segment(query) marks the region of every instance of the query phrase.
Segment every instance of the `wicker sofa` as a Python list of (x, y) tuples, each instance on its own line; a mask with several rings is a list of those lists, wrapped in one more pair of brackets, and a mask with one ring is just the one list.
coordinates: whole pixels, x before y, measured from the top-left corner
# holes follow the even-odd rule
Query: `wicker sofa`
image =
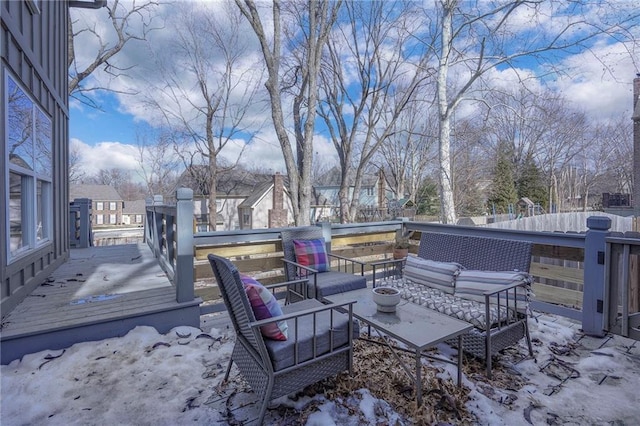
[(374, 275), (373, 287), (382, 285), (399, 287), (403, 298), (473, 324), (475, 328), (468, 334), (464, 336), (463, 345), (465, 351), (485, 360), (487, 375), (491, 376), (491, 358), (500, 351), (517, 343), (525, 336), (530, 355), (533, 355), (527, 320), (528, 301), (531, 279), (528, 273), (531, 259), (531, 242), (428, 232), (423, 231), (417, 257), (406, 258), (404, 268), (389, 268), (402, 273), (376, 280)]

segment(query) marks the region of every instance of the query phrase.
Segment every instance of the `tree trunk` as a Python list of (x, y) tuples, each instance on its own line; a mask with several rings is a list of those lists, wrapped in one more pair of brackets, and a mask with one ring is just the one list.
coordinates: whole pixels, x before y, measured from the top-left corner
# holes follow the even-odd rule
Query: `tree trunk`
[(451, 53), (452, 31), (452, 16), (454, 4), (448, 4), (443, 7), (442, 27), (441, 50), (440, 64), (438, 72), (437, 88), (439, 115), (439, 175), (441, 214), (441, 219), (443, 223), (456, 224), (456, 215), (454, 201), (453, 184), (450, 153), (450, 117), (452, 109), (448, 106), (447, 87), (449, 56)]

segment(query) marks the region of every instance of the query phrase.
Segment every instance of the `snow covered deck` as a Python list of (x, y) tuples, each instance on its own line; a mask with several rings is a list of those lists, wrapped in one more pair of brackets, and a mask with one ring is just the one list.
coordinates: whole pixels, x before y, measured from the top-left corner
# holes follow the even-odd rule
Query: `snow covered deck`
[(42, 350), (64, 348), (78, 342), (122, 336), (138, 325), (151, 325), (163, 334), (178, 325), (199, 326), (199, 299), (184, 303), (176, 303), (176, 291), (146, 244), (130, 244), (126, 245), (72, 249), (70, 259), (54, 272), (48, 280), (35, 290), (3, 320), (0, 330), (0, 339), (2, 350), (2, 365), (25, 354)]

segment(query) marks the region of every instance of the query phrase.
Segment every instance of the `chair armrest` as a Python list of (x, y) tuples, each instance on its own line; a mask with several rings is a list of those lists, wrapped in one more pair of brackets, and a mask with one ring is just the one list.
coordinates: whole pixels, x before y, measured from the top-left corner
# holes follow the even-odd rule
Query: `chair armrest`
[(308, 279), (304, 278), (305, 279), (301, 279), (290, 281), (288, 281), (277, 283), (272, 284), (264, 285), (263, 286), (268, 289), (277, 288), (287, 286), (287, 287), (308, 282)]
[(338, 263), (338, 271), (349, 272), (349, 265), (350, 267), (350, 273), (355, 273), (357, 269), (356, 270), (356, 266), (359, 266), (360, 272), (359, 270), (361, 276), (364, 275), (364, 268), (366, 263), (358, 260), (331, 253), (327, 253), (330, 258), (337, 259)]
[(272, 323), (286, 320), (330, 310), (336, 310), (340, 308), (348, 307), (348, 314), (350, 319), (353, 319), (352, 305), (358, 301), (354, 301), (324, 305), (295, 312), (253, 322), (249, 323), (249, 327), (256, 328)]
[(309, 273), (314, 274), (318, 273), (318, 271), (314, 269), (298, 263), (290, 260), (285, 259), (281, 259), (286, 263), (292, 265), (301, 269), (305, 270)]
[(506, 292), (509, 290), (514, 289), (518, 287), (523, 287), (524, 289), (528, 288), (526, 283), (511, 283), (513, 284), (506, 285), (498, 289), (494, 290), (488, 290), (483, 292), (482, 294), (486, 296), (490, 296), (501, 292)]
[[(275, 294), (275, 289), (287, 286), (287, 301), (290, 301), (291, 299), (290, 295), (293, 294), (297, 296), (302, 299), (308, 299), (307, 288), (308, 278), (301, 279), (265, 285), (263, 286)], [(297, 290), (299, 289), (303, 290), (300, 292)], [(295, 288), (296, 285), (299, 288)]]
[(376, 261), (368, 264), (372, 267), (373, 276), (372, 281), (372, 285), (375, 289), (376, 285), (376, 271), (380, 268), (385, 272), (384, 277), (386, 277), (391, 270), (392, 276), (402, 276), (402, 268), (406, 260), (407, 259), (384, 259), (386, 260)]

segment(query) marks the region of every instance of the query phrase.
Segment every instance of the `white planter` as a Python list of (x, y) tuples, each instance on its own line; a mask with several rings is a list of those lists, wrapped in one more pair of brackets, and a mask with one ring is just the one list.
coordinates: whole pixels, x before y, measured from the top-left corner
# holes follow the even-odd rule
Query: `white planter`
[(401, 298), (398, 289), (391, 287), (377, 287), (372, 290), (373, 296), (373, 300), (377, 306), (377, 310), (381, 312), (395, 312), (397, 304), (399, 303)]

